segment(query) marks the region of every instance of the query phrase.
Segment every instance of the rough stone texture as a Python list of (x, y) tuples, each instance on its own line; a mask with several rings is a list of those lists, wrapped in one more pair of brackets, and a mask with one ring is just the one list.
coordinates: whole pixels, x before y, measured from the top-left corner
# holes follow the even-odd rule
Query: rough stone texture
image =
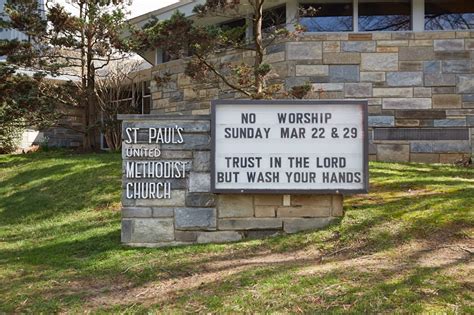
[(313, 90), (317, 91), (320, 90), (325, 92), (334, 91), (342, 91), (344, 88), (344, 84), (342, 83), (314, 83), (316, 84), (312, 84), (312, 86)]
[(457, 89), (458, 93), (474, 93), (474, 75), (470, 74), (472, 75), (460, 75), (458, 76), (458, 80)]
[(220, 218), (239, 217), (251, 217), (254, 215), (253, 196), (247, 195), (220, 195), (218, 198), (218, 209)]
[(328, 65), (335, 64), (359, 64), (361, 61), (361, 57), (359, 53), (325, 53), (324, 56), (323, 63)]
[(329, 67), (326, 65), (296, 65), (296, 76), (327, 76), (329, 73)]
[(374, 88), (373, 91), (373, 96), (376, 97), (402, 97), (406, 98), (413, 97), (413, 88)]
[(287, 56), (288, 60), (303, 60), (322, 59), (322, 46), (321, 42), (291, 42), (287, 44)]
[(410, 162), (425, 163), (439, 163), (439, 154), (429, 153), (412, 153), (410, 157)]
[(454, 94), (435, 94), (437, 95), (433, 95), (432, 99), (433, 103), (433, 108), (459, 108), (462, 106), (461, 97), (460, 95)]
[(438, 141), (436, 142), (433, 141), (429, 142), (412, 142), (410, 145), (411, 152), (418, 153), (470, 153), (471, 149), (469, 141), (456, 141), (444, 142)]
[(261, 206), (268, 205), (277, 206), (282, 205), (282, 196), (280, 195), (255, 195), (254, 200), (254, 204), (257, 206)]
[(171, 195), (171, 199), (139, 199), (135, 201), (135, 205), (138, 206), (143, 206), (147, 207), (154, 206), (158, 207), (179, 206), (184, 206), (185, 204), (185, 191), (183, 190), (172, 190)]
[(282, 228), (282, 220), (275, 218), (242, 218), (238, 219), (218, 219), (218, 230), (248, 230), (269, 229), (278, 229)]
[(382, 161), (393, 162), (408, 162), (410, 155), (410, 149), (409, 145), (395, 144), (379, 144), (377, 147), (377, 158)]
[(434, 120), (434, 126), (437, 127), (461, 127), (466, 126), (466, 119), (444, 119), (442, 120)]
[(261, 205), (257, 206), (256, 204), (255, 209), (255, 217), (275, 217), (276, 211), (277, 206), (267, 206)]
[(387, 84), (390, 86), (418, 86), (423, 84), (423, 73), (421, 72), (388, 72), (386, 76), (387, 78)]
[(188, 193), (186, 196), (186, 206), (191, 207), (214, 207), (216, 204), (216, 197), (214, 194), (208, 193)]
[(363, 82), (371, 82), (375, 83), (382, 82), (386, 80), (385, 72), (361, 72), (360, 75), (360, 81)]
[(152, 216), (156, 218), (159, 217), (173, 217), (174, 213), (174, 208), (157, 207), (153, 207), (152, 210)]
[(368, 83), (347, 83), (345, 84), (344, 93), (345, 97), (350, 98), (354, 98), (371, 97), (372, 95), (372, 84)]
[(368, 120), (369, 127), (390, 127), (395, 125), (395, 118), (392, 116), (370, 116)]
[(344, 213), (343, 208), (343, 195), (332, 195), (332, 213), (331, 213), (333, 217), (338, 217), (343, 216)]
[(311, 230), (324, 228), (336, 219), (329, 217), (327, 218), (292, 218), (284, 219), (283, 224), (283, 228), (286, 233), (295, 233), (297, 232)]
[(320, 207), (314, 206), (297, 206), (293, 207), (279, 207), (277, 210), (277, 217), (326, 217), (331, 215), (331, 208), (327, 206)]
[(394, 53), (361, 53), (361, 70), (366, 71), (398, 71), (398, 54)]
[(194, 171), (201, 172), (206, 172), (210, 171), (210, 151), (196, 151), (192, 153), (194, 157), (193, 160), (193, 167)]
[(373, 41), (344, 41), (346, 42), (342, 42), (342, 50), (346, 52), (375, 52), (376, 47), (376, 43)]
[(176, 208), (175, 211), (175, 225), (176, 229), (187, 230), (216, 230), (216, 209), (212, 208)]
[(359, 80), (359, 66), (353, 65), (333, 65), (329, 66), (329, 81), (332, 82), (336, 83), (347, 82), (358, 82)]
[(210, 174), (208, 173), (203, 173), (191, 172), (189, 175), (189, 192), (209, 192), (210, 190)]
[(330, 207), (331, 205), (331, 195), (294, 195), (291, 199), (291, 206), (302, 206), (319, 207), (321, 208), (326, 207)]
[(152, 215), (152, 209), (148, 207), (123, 207), (122, 210), (122, 218), (144, 218), (151, 217)]
[(154, 243), (174, 240), (174, 236), (173, 219), (159, 219), (144, 218), (140, 219), (128, 219), (122, 221), (122, 242), (133, 243)]
[(431, 98), (385, 98), (383, 101), (383, 108), (386, 109), (427, 109), (431, 108), (431, 102), (432, 102)]
[(214, 232), (199, 232), (197, 236), (197, 243), (216, 243), (233, 242), (238, 241), (242, 239), (242, 235), (240, 233), (232, 231), (216, 231)]
[(434, 50), (437, 51), (460, 51), (464, 49), (464, 39), (450, 39), (448, 40), (434, 40)]

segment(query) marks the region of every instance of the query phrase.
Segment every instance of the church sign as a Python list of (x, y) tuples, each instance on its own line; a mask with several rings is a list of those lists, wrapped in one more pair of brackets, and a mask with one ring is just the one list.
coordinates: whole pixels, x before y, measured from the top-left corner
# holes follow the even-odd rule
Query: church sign
[(368, 184), (368, 152), (367, 103), (363, 101), (328, 101), (320, 102), (300, 100), (256, 101), (229, 100), (229, 101), (213, 101), (212, 124), (213, 151), (212, 190), (216, 193), (355, 193), (367, 192)]

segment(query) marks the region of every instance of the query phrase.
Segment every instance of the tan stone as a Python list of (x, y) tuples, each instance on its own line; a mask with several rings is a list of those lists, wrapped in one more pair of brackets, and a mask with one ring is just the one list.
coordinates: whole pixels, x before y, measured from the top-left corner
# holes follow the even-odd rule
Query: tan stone
[(324, 53), (329, 52), (340, 52), (341, 48), (341, 45), (339, 41), (325, 41), (323, 44), (323, 51)]
[(186, 88), (183, 90), (184, 96), (184, 100), (191, 100), (197, 98), (198, 96), (197, 92), (192, 88)]
[(396, 122), (395, 126), (398, 127), (413, 127), (418, 126), (420, 125), (420, 121), (415, 119), (397, 119)]
[(409, 46), (433, 46), (433, 41), (429, 39), (424, 39), (426, 40), (410, 40), (409, 42)]
[(454, 38), (456, 37), (455, 32), (421, 32), (419, 33), (415, 33), (415, 39), (445, 39)]
[(343, 210), (343, 195), (332, 195), (332, 211), (331, 213), (333, 217), (343, 216), (344, 211)]
[(263, 60), (263, 62), (268, 63), (273, 63), (280, 62), (285, 60), (285, 52), (284, 51), (280, 52), (271, 54), (264, 55)]
[(331, 210), (331, 206), (322, 207), (310, 206), (302, 206), (298, 207), (279, 207), (277, 210), (277, 217), (326, 217), (330, 216)]
[(171, 198), (169, 199), (137, 199), (136, 202), (136, 206), (146, 206), (161, 207), (174, 206), (178, 207), (185, 206), (185, 191), (183, 190), (172, 190), (171, 193)]
[(266, 229), (281, 229), (283, 224), (282, 219), (272, 218), (243, 218), (239, 219), (218, 219), (218, 230), (245, 230)]
[(415, 87), (414, 90), (414, 97), (431, 97), (432, 95), (432, 93), (431, 88), (419, 87)]
[(327, 76), (329, 73), (329, 66), (327, 65), (296, 65), (296, 76)]
[(455, 153), (449, 153), (445, 154), (440, 154), (440, 163), (444, 163), (446, 164), (450, 163), (454, 163), (463, 159), (463, 154)]
[(381, 53), (397, 53), (399, 51), (399, 47), (393, 47), (379, 46), (381, 47), (377, 47), (376, 52)]
[(255, 217), (275, 217), (276, 208), (278, 207), (274, 206), (255, 206)]
[(413, 88), (373, 88), (373, 96), (376, 97), (413, 97)]
[(433, 104), (433, 108), (460, 108), (461, 106), (461, 95), (455, 94), (436, 94), (432, 96)]
[(361, 70), (372, 71), (398, 71), (398, 54), (394, 53), (361, 53)]
[(410, 160), (411, 162), (424, 163), (439, 163), (439, 154), (429, 153), (412, 153), (410, 156)]
[(372, 40), (372, 34), (370, 33), (349, 33), (348, 40), (357, 41), (363, 41)]
[(282, 205), (282, 196), (280, 195), (255, 195), (254, 200), (255, 205), (275, 205), (277, 206)]
[(346, 52), (348, 53), (325, 53), (323, 59), (323, 63), (326, 64), (359, 64), (361, 60), (360, 53), (352, 53)]
[(331, 195), (294, 195), (293, 197), (292, 195), (291, 205), (294, 206), (305, 206), (326, 207), (330, 207), (331, 205)]
[(360, 81), (363, 82), (381, 82), (385, 81), (385, 72), (360, 72)]
[(419, 71), (423, 71), (423, 62), (421, 61), (400, 61), (399, 64), (400, 71), (412, 71), (410, 72)]
[(222, 218), (239, 217), (251, 217), (254, 215), (253, 196), (245, 195), (219, 195), (218, 200), (218, 217)]
[(378, 41), (377, 42), (377, 46), (395, 47), (404, 46), (408, 46), (408, 40), (380, 40)]

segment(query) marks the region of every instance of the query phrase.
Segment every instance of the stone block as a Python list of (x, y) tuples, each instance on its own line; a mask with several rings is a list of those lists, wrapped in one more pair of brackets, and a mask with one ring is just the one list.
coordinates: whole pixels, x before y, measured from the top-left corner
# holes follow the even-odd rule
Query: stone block
[(471, 153), (470, 141), (451, 141), (447, 142), (437, 141), (431, 141), (429, 142), (413, 142), (410, 144), (411, 152), (416, 153)]
[(179, 230), (175, 231), (175, 240), (179, 242), (195, 242), (197, 241), (198, 233), (200, 232), (196, 231), (177, 231)]
[(385, 81), (385, 72), (360, 72), (360, 81), (363, 82), (371, 82), (376, 83)]
[(152, 207), (152, 216), (156, 218), (157, 217), (173, 217), (174, 215), (174, 208), (166, 207)]
[(265, 54), (263, 57), (263, 62), (271, 64), (274, 63), (281, 62), (285, 60), (285, 52), (276, 52), (278, 53)]
[(435, 59), (442, 60), (446, 60), (465, 59), (469, 59), (470, 57), (470, 53), (467, 51), (437, 51), (439, 52), (435, 52), (434, 60)]
[(457, 94), (436, 94), (432, 96), (432, 100), (433, 108), (460, 108), (461, 106), (461, 96)]
[(331, 205), (331, 195), (293, 195), (291, 199), (291, 206), (302, 206), (323, 207), (330, 207)]
[(448, 164), (449, 163), (454, 163), (459, 161), (463, 159), (464, 155), (462, 154), (440, 154), (440, 163)]
[(121, 212), (122, 218), (144, 218), (151, 217), (152, 215), (152, 209), (148, 207), (123, 207)]
[(322, 46), (321, 42), (288, 42), (287, 45), (287, 60), (305, 60), (322, 59)]
[(342, 83), (316, 83), (312, 84), (313, 91), (322, 91), (326, 92), (331, 91), (343, 91), (344, 89), (344, 84)]
[(176, 229), (181, 230), (216, 230), (216, 209), (212, 208), (175, 208), (175, 225)]
[(155, 207), (159, 207), (180, 206), (184, 206), (185, 204), (185, 191), (183, 190), (172, 190), (171, 193), (171, 198), (167, 199), (139, 199), (135, 200), (135, 202), (136, 206)]
[(371, 41), (372, 39), (372, 34), (370, 33), (349, 33), (348, 36), (348, 40), (357, 41)]
[(434, 120), (434, 127), (461, 127), (466, 126), (466, 119), (444, 119), (440, 120)]
[(173, 241), (174, 239), (173, 219), (163, 219), (141, 218), (140, 219), (122, 220), (122, 242), (127, 243), (153, 243), (169, 241)]
[(331, 212), (331, 205), (323, 207), (313, 206), (306, 206), (284, 207), (279, 207), (277, 210), (277, 217), (326, 217), (330, 216)]
[(329, 52), (333, 53), (336, 52), (340, 52), (341, 48), (341, 46), (340, 41), (326, 41), (324, 42), (323, 43), (323, 52), (325, 53)]
[(431, 88), (432, 90), (432, 94), (455, 94), (456, 92), (456, 87), (454, 86), (442, 86), (440, 87), (435, 87)]
[(388, 72), (386, 75), (387, 84), (390, 86), (418, 86), (423, 85), (423, 73), (421, 72)]
[(413, 72), (423, 71), (423, 62), (421, 61), (400, 61), (399, 64), (399, 69), (400, 71)]
[(398, 71), (398, 53), (361, 53), (361, 70), (370, 71)]
[(354, 97), (362, 97), (366, 98), (368, 97), (372, 97), (372, 84), (370, 83), (346, 83), (345, 85), (344, 92), (344, 96), (349, 98)]
[(471, 70), (471, 62), (468, 58), (464, 60), (450, 60), (442, 61), (442, 71), (446, 73), (469, 73)]
[(432, 102), (431, 98), (385, 98), (383, 101), (383, 109), (430, 109), (432, 104), (430, 103)]
[(189, 192), (210, 192), (210, 173), (203, 173), (191, 172), (189, 175), (189, 186), (188, 188)]
[(415, 87), (413, 92), (413, 96), (418, 98), (422, 98), (431, 97), (432, 95), (432, 93), (431, 88), (419, 87)]
[(160, 157), (163, 159), (175, 160), (180, 159), (191, 159), (192, 157), (192, 151), (184, 151), (179, 150), (175, 151), (162, 151)]
[(210, 151), (194, 151), (193, 154), (193, 170), (197, 172), (206, 172), (210, 171)]
[(296, 76), (327, 76), (329, 73), (329, 67), (326, 65), (296, 65)]
[(218, 219), (218, 230), (249, 230), (270, 229), (282, 229), (282, 220), (278, 218), (243, 218), (239, 219)]
[(254, 214), (254, 209), (253, 196), (247, 195), (219, 195), (218, 200), (218, 209), (220, 218), (239, 217), (252, 217)]
[(305, 77), (287, 77), (289, 78), (285, 78), (285, 85), (286, 89), (290, 89), (294, 86), (297, 86), (304, 85), (309, 82), (309, 78)]
[(377, 161), (396, 162), (408, 162), (410, 155), (410, 145), (394, 144), (378, 144), (377, 147)]
[(403, 98), (401, 97), (409, 98), (413, 97), (413, 88), (374, 88), (373, 91), (373, 96), (376, 97), (398, 97)]
[(435, 55), (432, 47), (400, 47), (398, 55), (400, 61), (422, 61), (431, 60), (435, 59)]
[(460, 75), (458, 76), (458, 80), (457, 89), (458, 93), (474, 93), (474, 74), (470, 74), (472, 75)]
[(259, 239), (277, 236), (283, 234), (283, 230), (281, 229), (270, 229), (268, 230), (251, 230), (243, 231), (243, 235), (244, 234), (246, 239)]
[(277, 206), (282, 205), (282, 196), (280, 195), (255, 195), (254, 204), (257, 205), (273, 205)]
[(410, 40), (409, 42), (409, 46), (433, 46), (433, 41), (428, 39), (421, 39), (419, 40)]
[(330, 65), (329, 68), (329, 81), (332, 82), (336, 83), (347, 82), (358, 82), (359, 80), (359, 66), (357, 65)]
[(290, 218), (284, 219), (283, 224), (283, 228), (286, 233), (294, 233), (302, 231), (314, 230), (321, 229), (327, 226), (336, 219), (328, 216), (327, 218)]
[(242, 235), (240, 233), (233, 231), (217, 231), (213, 232), (199, 232), (197, 238), (197, 242), (200, 243), (218, 243), (233, 242), (238, 241), (242, 239)]
[(368, 119), (368, 123), (369, 127), (390, 127), (395, 125), (395, 120), (393, 116), (369, 116)]
[(324, 56), (323, 63), (328, 65), (333, 64), (358, 64), (361, 62), (361, 58), (360, 53), (351, 53), (347, 52), (345, 53), (325, 53)]
[(331, 215), (334, 217), (339, 217), (343, 216), (344, 213), (343, 208), (343, 195), (332, 195), (332, 208)]
[(444, 119), (446, 116), (446, 112), (442, 110), (400, 110), (395, 113), (396, 118), (420, 119)]
[(393, 47), (397, 47), (408, 46), (409, 42), (408, 40), (381, 40), (377, 42), (378, 47), (379, 46)]
[(469, 140), (468, 129), (452, 128), (375, 128), (374, 131), (374, 140), (398, 140), (396, 141), (404, 140), (408, 141), (411, 140)]
[(429, 74), (425, 74), (425, 86), (445, 86), (456, 85), (456, 77), (454, 74), (436, 73), (427, 73)]
[(464, 50), (464, 39), (445, 39), (441, 40), (434, 40), (434, 51), (460, 51)]
[(347, 52), (375, 52), (376, 46), (376, 42), (372, 41), (346, 41), (342, 42), (342, 51)]
[(429, 61), (424, 61), (423, 64), (423, 69), (424, 73), (440, 73), (442, 68), (441, 67), (441, 61), (431, 60)]
[(398, 127), (415, 127), (420, 126), (420, 120), (410, 119), (397, 119), (396, 122), (395, 126)]
[(216, 197), (214, 194), (206, 193), (188, 193), (186, 196), (186, 206), (191, 207), (214, 207), (216, 204)]
[(474, 94), (463, 94), (462, 97), (462, 101), (465, 102), (474, 102)]
[(423, 163), (439, 163), (439, 154), (431, 153), (412, 153), (410, 156), (410, 162)]
[(276, 210), (277, 206), (255, 206), (255, 217), (275, 217)]

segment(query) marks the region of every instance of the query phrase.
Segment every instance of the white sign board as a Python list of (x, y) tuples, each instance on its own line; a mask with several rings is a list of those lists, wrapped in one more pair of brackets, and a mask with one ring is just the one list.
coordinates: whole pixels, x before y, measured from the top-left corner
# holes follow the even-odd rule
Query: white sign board
[(359, 193), (367, 192), (368, 184), (368, 152), (367, 101), (323, 101), (305, 100), (251, 101), (233, 100), (231, 101), (214, 101), (212, 105), (213, 133), (212, 191), (218, 193)]

